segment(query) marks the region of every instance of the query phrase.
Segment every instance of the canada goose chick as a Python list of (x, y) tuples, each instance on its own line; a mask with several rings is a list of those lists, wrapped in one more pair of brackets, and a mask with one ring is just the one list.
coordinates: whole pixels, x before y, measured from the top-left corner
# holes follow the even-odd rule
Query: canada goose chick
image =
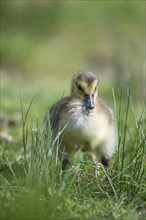
[[(110, 159), (113, 154), (115, 150), (116, 142), (116, 128), (114, 116), (112, 109), (101, 99), (98, 96), (98, 81), (96, 76), (93, 72), (89, 71), (82, 71), (75, 75), (72, 80), (71, 89), (71, 96), (62, 99), (54, 105), (50, 111), (50, 118), (51, 126), (53, 134), (53, 141), (60, 130), (60, 135), (59, 152), (65, 152), (66, 154), (70, 154), (75, 153), (79, 148), (92, 155), (97, 164), (97, 159), (100, 159), (104, 166), (109, 167)], [(68, 162), (68, 158), (64, 156), (63, 165), (64, 167)], [(59, 153), (59, 157), (63, 157), (63, 154)], [(54, 145), (56, 150), (58, 144)]]

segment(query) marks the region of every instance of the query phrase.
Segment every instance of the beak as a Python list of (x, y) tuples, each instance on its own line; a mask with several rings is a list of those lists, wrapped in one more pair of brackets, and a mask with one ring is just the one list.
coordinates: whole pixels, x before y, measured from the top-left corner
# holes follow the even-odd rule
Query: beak
[(86, 95), (86, 97), (85, 104), (87, 108), (92, 110), (93, 109), (95, 108), (94, 99), (93, 101), (93, 96), (91, 95)]

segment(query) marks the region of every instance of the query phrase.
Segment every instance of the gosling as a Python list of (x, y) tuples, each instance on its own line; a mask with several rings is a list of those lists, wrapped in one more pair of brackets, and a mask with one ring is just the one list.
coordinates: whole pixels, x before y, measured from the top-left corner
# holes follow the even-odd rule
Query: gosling
[[(96, 165), (95, 176), (97, 176), (97, 167), (99, 159), (105, 167), (109, 167), (110, 163), (110, 159), (115, 151), (116, 147), (116, 126), (115, 119), (113, 111), (102, 99), (98, 97), (98, 80), (96, 76), (93, 72), (89, 71), (81, 71), (74, 76), (72, 80), (71, 87), (71, 94), (69, 97), (63, 98), (55, 104), (54, 104), (49, 113), (49, 118), (53, 135), (53, 144), (56, 152), (59, 152), (58, 155), (62, 160), (62, 168), (64, 169), (69, 163), (69, 157), (66, 155), (72, 155), (79, 149), (83, 150), (82, 151), (90, 154), (94, 160)], [(55, 141), (55, 137), (59, 137), (59, 146)]]

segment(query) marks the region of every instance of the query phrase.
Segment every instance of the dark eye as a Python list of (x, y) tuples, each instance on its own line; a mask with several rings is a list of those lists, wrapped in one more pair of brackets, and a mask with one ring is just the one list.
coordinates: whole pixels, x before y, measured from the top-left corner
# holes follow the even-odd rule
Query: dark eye
[(81, 86), (79, 85), (77, 85), (79, 91), (82, 92), (83, 91)]

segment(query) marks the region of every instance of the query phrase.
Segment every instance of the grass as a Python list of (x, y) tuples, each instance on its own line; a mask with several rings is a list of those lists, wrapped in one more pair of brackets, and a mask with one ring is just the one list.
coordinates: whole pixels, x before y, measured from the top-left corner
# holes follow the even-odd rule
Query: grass
[(16, 157), (16, 161), (12, 163), (9, 159), (5, 150), (5, 145), (1, 150), (2, 160), (1, 171), (1, 178), (2, 182), (1, 187), (1, 219), (97, 219), (97, 217), (100, 219), (144, 219), (146, 205), (145, 196), (145, 156), (146, 136), (145, 119), (146, 113), (144, 108), (139, 110), (139, 117), (137, 120), (136, 114), (133, 108), (130, 92), (127, 97), (127, 103), (123, 105), (123, 102), (118, 103), (113, 91), (117, 118), (119, 143), (112, 167), (108, 171), (101, 165), (99, 169), (98, 180), (94, 179), (93, 174), (94, 164), (89, 160), (83, 160), (80, 154), (73, 160), (70, 168), (66, 171), (62, 172), (61, 167), (61, 163), (55, 159), (50, 142), (51, 135), (49, 128), (47, 138), (44, 134), (44, 125), (40, 124), (36, 120), (36, 126), (30, 129), (29, 125), (29, 114), (33, 105), (33, 99), (27, 108), (25, 107), (21, 97), (22, 128), (23, 153)]

